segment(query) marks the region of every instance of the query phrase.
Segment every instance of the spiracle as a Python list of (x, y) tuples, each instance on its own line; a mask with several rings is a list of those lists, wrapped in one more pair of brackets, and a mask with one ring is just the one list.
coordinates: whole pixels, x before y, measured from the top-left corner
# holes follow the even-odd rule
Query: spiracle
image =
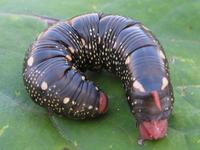
[(77, 119), (95, 118), (106, 112), (108, 108), (108, 96), (83, 74), (87, 70), (97, 71), (104, 69), (114, 74), (120, 78), (123, 84), (126, 94), (129, 106), (132, 113), (134, 115), (139, 126), (140, 139), (159, 139), (165, 135), (167, 128), (168, 119), (171, 113), (174, 99), (172, 87), (169, 74), (169, 68), (166, 56), (162, 47), (150, 30), (137, 21), (130, 18), (114, 15), (109, 15), (101, 13), (86, 14), (62, 21), (59, 21), (40, 34), (30, 47), (24, 59), (23, 76), (25, 86), (29, 94), (33, 101), (51, 111), (61, 115)]

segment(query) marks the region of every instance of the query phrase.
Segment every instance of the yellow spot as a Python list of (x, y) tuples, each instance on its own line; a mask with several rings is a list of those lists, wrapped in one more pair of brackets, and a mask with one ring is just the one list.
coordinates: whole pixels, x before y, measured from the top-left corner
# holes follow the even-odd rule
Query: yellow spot
[(166, 77), (163, 77), (162, 79), (162, 83), (161, 90), (164, 90), (168, 84), (169, 83)]
[(69, 97), (65, 97), (63, 100), (63, 103), (66, 104), (70, 101), (70, 98)]
[(82, 45), (85, 46), (85, 41), (82, 37), (81, 39)]
[(71, 53), (74, 53), (74, 48), (70, 47), (68, 47)]
[(133, 84), (133, 86), (134, 88), (139, 90), (141, 92), (145, 92), (145, 90), (141, 83), (136, 80)]
[(150, 31), (149, 28), (145, 27), (147, 26), (142, 25), (142, 26), (145, 30)]
[(43, 32), (41, 32), (38, 37), (37, 39), (39, 39), (43, 36)]
[(114, 48), (116, 48), (117, 44), (116, 41), (113, 47)]
[(164, 53), (160, 50), (160, 55), (162, 59), (165, 59), (165, 57)]
[(65, 58), (69, 61), (73, 60), (72, 59), (70, 55), (66, 55)]
[(74, 71), (76, 69), (73, 65), (72, 68)]
[(130, 62), (130, 56), (128, 56), (125, 62), (125, 64), (129, 64)]
[(43, 83), (42, 81), (41, 88), (43, 90), (47, 90), (48, 86), (48, 84), (44, 81)]
[(32, 65), (34, 61), (33, 57), (30, 57), (27, 62), (28, 66), (32, 66)]

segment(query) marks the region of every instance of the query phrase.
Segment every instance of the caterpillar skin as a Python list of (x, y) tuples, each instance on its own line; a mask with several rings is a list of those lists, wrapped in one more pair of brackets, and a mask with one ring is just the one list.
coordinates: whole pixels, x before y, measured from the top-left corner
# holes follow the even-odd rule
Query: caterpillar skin
[(172, 86), (170, 81), (168, 63), (163, 49), (157, 40), (149, 30), (140, 23), (132, 19), (116, 15), (108, 15), (100, 13), (92, 13), (75, 17), (65, 21), (60, 21), (41, 33), (31, 46), (26, 54), (23, 71), (23, 77), (26, 88), (31, 98), (38, 104), (58, 114), (77, 119), (95, 118), (105, 113), (108, 106), (108, 99), (105, 93), (91, 81), (87, 80), (83, 72), (87, 70), (93, 70), (95, 71), (103, 69), (113, 73), (120, 78), (123, 84), (131, 111), (135, 117), (138, 125), (140, 139), (145, 140), (152, 140), (162, 138), (165, 134), (167, 130), (168, 119), (172, 110), (173, 100), (173, 93)]

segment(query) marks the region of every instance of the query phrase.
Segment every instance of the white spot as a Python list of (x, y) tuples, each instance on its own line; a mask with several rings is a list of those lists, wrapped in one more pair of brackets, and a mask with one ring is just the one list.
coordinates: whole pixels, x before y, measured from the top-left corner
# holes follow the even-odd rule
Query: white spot
[(63, 103), (66, 104), (70, 101), (70, 98), (69, 97), (65, 97), (63, 100)]
[(160, 55), (162, 59), (165, 59), (165, 57), (164, 53), (160, 50)]
[(125, 62), (125, 64), (129, 64), (130, 62), (130, 56), (128, 56)]
[(136, 80), (133, 84), (133, 88), (137, 89), (141, 92), (145, 92), (145, 90), (141, 83)]
[(98, 37), (98, 44), (102, 43), (101, 42), (101, 37)]
[(161, 90), (164, 90), (168, 84), (169, 83), (166, 77), (163, 77), (162, 79), (162, 83)]
[(85, 80), (85, 77), (84, 76), (80, 77), (83, 79), (81, 80)]
[(47, 90), (48, 86), (48, 84), (44, 81), (43, 83), (42, 81), (41, 88), (43, 90)]
[(75, 101), (72, 101), (72, 104), (75, 105), (76, 104)]
[(90, 110), (94, 107), (91, 105), (87, 108)]
[(27, 62), (28, 66), (32, 66), (32, 65), (34, 61), (33, 57), (30, 57)]
[(170, 109), (167, 107), (164, 109), (166, 111)]
[(131, 80), (134, 81), (137, 79), (135, 77), (131, 77)]
[(91, 44), (89, 44), (89, 49), (91, 49)]

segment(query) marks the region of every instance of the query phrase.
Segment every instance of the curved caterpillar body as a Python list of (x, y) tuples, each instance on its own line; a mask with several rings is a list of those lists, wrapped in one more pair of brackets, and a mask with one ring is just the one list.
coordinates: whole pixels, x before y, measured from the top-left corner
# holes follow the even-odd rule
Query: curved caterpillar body
[[(114, 15), (107, 15), (99, 13), (93, 13), (75, 17), (69, 20), (58, 22), (40, 34), (36, 40), (29, 49), (25, 58), (23, 73), (24, 82), (27, 90), (33, 100), (40, 105), (58, 114), (78, 119), (93, 118), (98, 116), (106, 112), (108, 104), (108, 99), (105, 93), (98, 88), (92, 81), (87, 80), (83, 73), (85, 70), (98, 70), (105, 69), (117, 75), (121, 80), (123, 84), (131, 111), (139, 124), (140, 136), (143, 139), (157, 139), (163, 136), (166, 131), (166, 125), (172, 109), (173, 101), (173, 92), (169, 77), (168, 64), (164, 51), (157, 39), (153, 36), (151, 32), (140, 23), (132, 19)], [(156, 122), (158, 127), (162, 128), (162, 133), (153, 133), (147, 130), (153, 126), (152, 121)]]

